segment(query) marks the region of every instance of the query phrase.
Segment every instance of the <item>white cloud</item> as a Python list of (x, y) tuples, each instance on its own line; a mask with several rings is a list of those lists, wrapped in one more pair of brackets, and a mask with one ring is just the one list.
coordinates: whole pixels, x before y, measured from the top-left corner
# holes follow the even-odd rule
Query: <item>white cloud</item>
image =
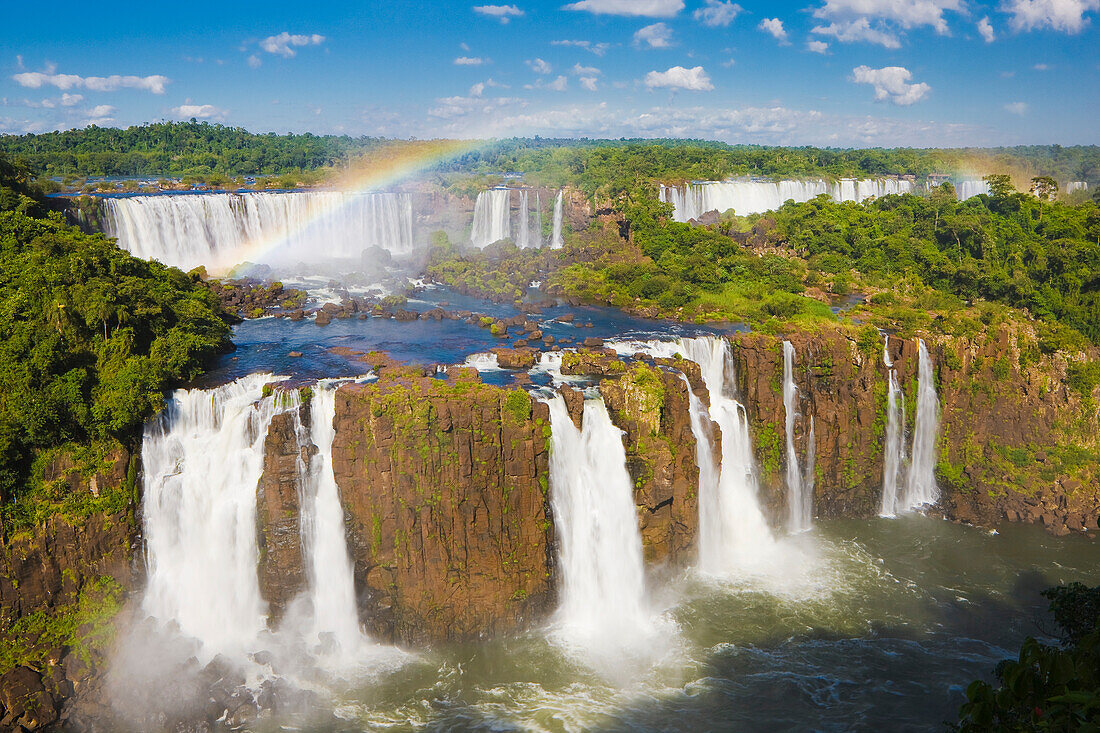
[(807, 50), (815, 53), (826, 54), (829, 48), (829, 44), (825, 42), (815, 40), (811, 40), (806, 43)]
[(82, 126), (95, 125), (102, 125), (114, 122), (113, 115), (115, 111), (115, 107), (108, 105), (98, 105), (87, 111), (87, 119), (83, 121)]
[(44, 86), (53, 86), (64, 91), (75, 88), (83, 88), (93, 91), (115, 91), (122, 88), (131, 88), (149, 91), (155, 94), (164, 94), (166, 84), (171, 82), (166, 76), (154, 75), (143, 77), (114, 75), (107, 77), (84, 77), (68, 74), (55, 74), (52, 69), (46, 72), (25, 72), (13, 75), (12, 79), (22, 86), (29, 88), (40, 88)]
[(580, 77), (579, 82), (584, 89), (594, 92), (597, 91), (597, 77)]
[(552, 91), (566, 91), (568, 86), (568, 82), (566, 77), (560, 74), (554, 81), (547, 84), (545, 88)]
[(931, 87), (925, 83), (908, 83), (912, 76), (911, 72), (904, 67), (892, 66), (876, 69), (862, 65), (853, 69), (852, 81), (873, 85), (875, 92), (875, 99), (881, 101), (888, 101), (896, 105), (907, 106), (921, 100), (931, 91)]
[(471, 57), (461, 56), (454, 59), (453, 64), (457, 65), (472, 66), (481, 65), (484, 63), (484, 59), (480, 57)]
[(978, 32), (987, 43), (992, 43), (995, 39), (995, 35), (994, 30), (990, 22), (988, 17), (983, 17), (978, 21), (977, 26)]
[(585, 40), (555, 40), (550, 42), (552, 46), (578, 47), (588, 51), (598, 56), (602, 57), (610, 47), (610, 43), (595, 43)]
[(1079, 33), (1089, 22), (1084, 13), (1100, 9), (1100, 0), (1005, 0), (1001, 7), (1002, 12), (1011, 14), (1010, 24), (1016, 31), (1029, 31), (1046, 27), (1056, 31), (1062, 31), (1072, 34)]
[(498, 115), (501, 109), (513, 106), (523, 107), (527, 104), (522, 100), (510, 97), (484, 98), (478, 95), (448, 97), (437, 99), (439, 106), (428, 109), (428, 116), (447, 120), (467, 117), (473, 115)]
[(869, 21), (865, 16), (854, 20), (835, 22), (831, 23), (827, 26), (816, 26), (812, 29), (813, 33), (832, 37), (841, 42), (853, 42), (862, 41), (881, 45), (886, 48), (895, 49), (900, 48), (900, 42), (894, 34), (880, 29), (872, 28)]
[(503, 24), (509, 23), (512, 17), (522, 17), (526, 13), (516, 5), (484, 5), (482, 6), (475, 6), (472, 8), (474, 12), (497, 19)]
[(490, 78), (486, 80), (487, 81), (476, 83), (470, 87), (469, 94), (472, 97), (481, 97), (486, 88), (501, 87), (507, 88), (507, 86), (497, 82), (494, 79)]
[(285, 58), (294, 57), (297, 52), (292, 48), (312, 45), (319, 45), (325, 41), (325, 36), (317, 34), (291, 34), (285, 31), (277, 35), (267, 37), (259, 42), (260, 48), (266, 52), (279, 55)]
[(693, 18), (705, 25), (711, 27), (727, 27), (744, 10), (739, 4), (720, 0), (705, 0), (705, 6), (694, 11)]
[(1043, 63), (1038, 63), (1033, 66), (1033, 70), (1040, 71), (1047, 71), (1051, 69), (1050, 65)]
[(639, 29), (633, 36), (635, 45), (641, 47), (646, 47), (654, 49), (661, 49), (670, 48), (672, 45), (671, 39), (672, 35), (672, 29), (664, 22), (659, 22)]
[(214, 117), (223, 117), (226, 111), (208, 104), (197, 105), (188, 103), (172, 108), (171, 112), (177, 117), (185, 119), (195, 118), (204, 119)]
[(262, 61), (257, 54), (252, 54), (247, 58), (247, 62), (250, 68), (258, 68), (262, 65)]
[(1022, 116), (1027, 113), (1029, 109), (1029, 105), (1024, 102), (1013, 102), (1004, 105), (1004, 109), (1010, 113)]
[(572, 72), (576, 75), (580, 75), (597, 76), (602, 74), (601, 70), (595, 67), (582, 66), (579, 62), (572, 67)]
[(691, 91), (708, 91), (714, 88), (709, 77), (701, 65), (690, 69), (680, 66), (674, 66), (663, 72), (651, 71), (645, 76), (645, 85), (649, 88), (660, 88), (683, 89)]
[(63, 93), (61, 97), (61, 105), (67, 107), (74, 106), (82, 102), (84, 98), (83, 95)]
[(758, 28), (772, 35), (775, 39), (781, 43), (787, 43), (788, 34), (784, 28), (781, 20), (777, 18), (765, 18), (758, 26)]
[(825, 0), (824, 4), (813, 12), (815, 18), (846, 20), (860, 17), (877, 18), (895, 22), (906, 28), (917, 27), (927, 25), (933, 27), (938, 33), (945, 34), (949, 29), (943, 14), (945, 10), (965, 12), (963, 0)]
[(595, 14), (603, 14), (625, 16), (652, 17), (672, 17), (679, 13), (684, 7), (684, 0), (581, 0), (563, 6), (563, 9), (589, 12)]
[(552, 66), (544, 60), (540, 58), (535, 58), (525, 62), (536, 74), (545, 75), (552, 73)]

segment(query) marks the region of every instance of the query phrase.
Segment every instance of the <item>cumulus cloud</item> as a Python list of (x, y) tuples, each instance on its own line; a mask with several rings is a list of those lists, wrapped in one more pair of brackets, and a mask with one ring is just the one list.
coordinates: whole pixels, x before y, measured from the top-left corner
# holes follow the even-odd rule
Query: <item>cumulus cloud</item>
[(471, 57), (461, 56), (454, 59), (453, 63), (456, 65), (471, 66), (480, 65), (484, 63), (484, 59), (480, 57)]
[(113, 75), (106, 77), (89, 76), (85, 77), (69, 74), (58, 74), (51, 70), (44, 72), (24, 72), (13, 75), (12, 79), (21, 86), (29, 88), (40, 88), (44, 86), (53, 86), (63, 91), (76, 88), (105, 92), (114, 91), (124, 88), (130, 88), (148, 91), (155, 94), (163, 94), (170, 79), (161, 75), (154, 75), (142, 77), (129, 75)]
[(872, 28), (869, 21), (865, 16), (854, 20), (834, 22), (826, 26), (816, 26), (811, 29), (813, 33), (832, 37), (841, 42), (855, 42), (860, 41), (877, 44), (892, 49), (900, 48), (900, 40), (893, 34), (879, 28)]
[(576, 75), (598, 76), (602, 74), (601, 70), (595, 67), (583, 66), (579, 63), (576, 63), (572, 69), (572, 72)]
[(987, 43), (992, 43), (995, 39), (995, 35), (994, 30), (990, 22), (988, 17), (983, 17), (978, 21), (977, 26), (978, 32)]
[(1005, 0), (1001, 7), (1002, 11), (1011, 14), (1010, 24), (1016, 31), (1029, 31), (1046, 27), (1056, 31), (1062, 31), (1072, 34), (1079, 33), (1089, 22), (1084, 13), (1100, 9), (1100, 0)]
[(851, 19), (860, 17), (875, 18), (895, 22), (905, 28), (918, 27), (928, 25), (935, 29), (938, 33), (945, 34), (949, 29), (943, 14), (946, 10), (962, 13), (965, 9), (962, 0), (826, 0), (822, 6), (814, 10), (814, 17), (822, 19)]
[(196, 118), (201, 119), (205, 119), (213, 117), (221, 117), (225, 115), (225, 111), (213, 105), (207, 104), (198, 105), (187, 103), (176, 107), (172, 108), (171, 112), (177, 117), (185, 119)]
[(702, 66), (697, 66), (689, 69), (681, 66), (674, 66), (663, 72), (651, 71), (646, 75), (644, 82), (647, 88), (659, 88), (682, 89), (692, 91), (709, 91), (714, 88), (709, 77)]
[(74, 106), (82, 102), (84, 98), (83, 95), (63, 93), (60, 102), (62, 106), (69, 107)]
[(912, 76), (911, 72), (904, 67), (892, 66), (876, 69), (862, 65), (853, 69), (852, 80), (857, 83), (863, 83), (872, 85), (875, 91), (874, 98), (879, 101), (887, 101), (900, 106), (907, 106), (921, 100), (931, 91), (931, 87), (925, 83), (908, 83)]
[(313, 45), (319, 45), (325, 41), (325, 36), (317, 34), (293, 34), (285, 31), (277, 35), (266, 37), (258, 43), (263, 51), (289, 58), (294, 57), (297, 53), (294, 47), (301, 47)]
[(525, 62), (536, 74), (547, 75), (552, 72), (552, 66), (544, 60), (540, 58), (536, 58), (534, 59), (530, 59)]
[(788, 36), (787, 32), (784, 28), (781, 20), (777, 18), (765, 18), (758, 26), (759, 29), (768, 33), (781, 43), (787, 43)]
[(594, 92), (597, 91), (597, 77), (580, 77), (579, 82), (584, 89)]
[(811, 40), (806, 43), (807, 50), (815, 53), (824, 54), (828, 52), (829, 44), (825, 42), (815, 40)]
[(115, 107), (104, 104), (102, 105), (96, 105), (87, 111), (87, 120), (84, 121), (86, 125), (96, 124), (97, 125), (105, 124), (114, 121), (113, 115), (115, 111)]
[(633, 36), (635, 45), (639, 47), (646, 47), (654, 49), (663, 49), (672, 47), (672, 30), (665, 22), (659, 22), (639, 29)]
[(262, 65), (262, 61), (257, 54), (251, 54), (247, 59), (247, 63), (249, 67), (254, 69), (258, 68)]
[(693, 18), (704, 25), (711, 27), (728, 27), (732, 22), (744, 9), (737, 3), (719, 0), (706, 0), (704, 6), (694, 11)]
[(552, 82), (548, 83), (545, 87), (546, 89), (554, 91), (567, 91), (568, 83), (566, 76), (560, 75)]
[(589, 12), (595, 14), (644, 17), (672, 17), (679, 13), (684, 7), (684, 0), (581, 0), (563, 6), (563, 9)]
[(480, 14), (497, 19), (503, 24), (509, 23), (512, 17), (521, 17), (526, 13), (516, 5), (484, 5), (482, 6), (474, 6), (473, 11)]
[(1004, 109), (1010, 113), (1022, 116), (1022, 115), (1026, 114), (1029, 109), (1029, 105), (1024, 102), (1013, 102), (1004, 105)]
[(581, 48), (598, 56), (602, 57), (610, 47), (610, 43), (595, 43), (585, 40), (555, 40), (550, 42), (552, 46), (560, 46)]

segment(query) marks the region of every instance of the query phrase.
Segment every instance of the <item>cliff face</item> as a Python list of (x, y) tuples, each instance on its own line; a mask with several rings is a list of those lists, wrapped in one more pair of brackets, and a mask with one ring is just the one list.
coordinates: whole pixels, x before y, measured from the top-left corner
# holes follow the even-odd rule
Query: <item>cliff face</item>
[[(936, 386), (942, 410), (936, 475), (942, 496), (940, 507), (949, 518), (988, 525), (1004, 520), (1041, 522), (1054, 532), (1096, 528), (1100, 504), (1096, 403), (1075, 392), (1066, 382), (1070, 364), (1063, 355), (1041, 355), (1031, 334), (1003, 327), (972, 339), (933, 336), (926, 339), (936, 372)], [(814, 419), (816, 438), (815, 514), (820, 517), (871, 516), (878, 512), (881, 499), (888, 371), (882, 360), (882, 344), (862, 343), (856, 332), (838, 328), (810, 334), (796, 332), (786, 337), (796, 348), (794, 376), (799, 391), (795, 446), (803, 462), (810, 417)], [(781, 516), (786, 504), (782, 338), (759, 334), (733, 334), (731, 339), (741, 394), (751, 420), (762, 479), (763, 498), (773, 518)], [(908, 404), (907, 435), (911, 436), (916, 404), (918, 348), (915, 340), (890, 338), (890, 355)]]
[(477, 377), (452, 370), (455, 381), (386, 376), (378, 383), (341, 386), (337, 396), (333, 468), (347, 514), (348, 536), (363, 617), (376, 638), (411, 643), (450, 638), (467, 638), (513, 630), (553, 606), (553, 539), (547, 498), (549, 411), (520, 390), (506, 390), (479, 383)]
[[(308, 450), (300, 447), (293, 413), (279, 413), (272, 418), (264, 446), (264, 470), (257, 488), (257, 540), (260, 558), (258, 573), (260, 589), (270, 608), (269, 624), (274, 627), (282, 616), (287, 604), (305, 587), (305, 582), (300, 535), (300, 463), (307, 465), (309, 460)], [(308, 429), (310, 415), (308, 403), (298, 408), (299, 420), (304, 428)]]
[(695, 558), (694, 540), (698, 524), (698, 469), (696, 463), (696, 442), (691, 428), (688, 387), (677, 374), (643, 364), (636, 364), (620, 378), (601, 381), (601, 392), (615, 425), (624, 431), (628, 470), (635, 483), (635, 496), (645, 557), (648, 563), (687, 563)]

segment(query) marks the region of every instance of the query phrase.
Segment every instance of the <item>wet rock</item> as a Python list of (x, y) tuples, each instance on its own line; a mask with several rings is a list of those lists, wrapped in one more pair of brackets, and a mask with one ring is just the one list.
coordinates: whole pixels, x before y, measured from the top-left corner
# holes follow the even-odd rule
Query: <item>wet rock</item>
[(314, 323), (319, 326), (328, 326), (331, 322), (331, 317), (329, 313), (324, 311), (320, 311), (315, 316)]

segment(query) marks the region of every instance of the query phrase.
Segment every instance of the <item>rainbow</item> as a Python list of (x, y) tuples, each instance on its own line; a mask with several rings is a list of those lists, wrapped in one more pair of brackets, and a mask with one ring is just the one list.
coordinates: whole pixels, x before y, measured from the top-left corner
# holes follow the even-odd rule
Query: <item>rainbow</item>
[[(342, 193), (361, 193), (379, 191), (420, 174), (440, 164), (454, 159), (488, 145), (490, 140), (411, 140), (407, 141), (392, 141), (352, 162), (333, 182), (332, 188)], [(249, 242), (227, 254), (233, 261), (217, 261), (209, 266), (212, 272), (222, 273), (245, 261), (258, 262), (319, 220), (332, 216), (349, 203), (346, 197), (332, 197), (327, 203), (317, 206), (308, 217), (282, 230)]]

